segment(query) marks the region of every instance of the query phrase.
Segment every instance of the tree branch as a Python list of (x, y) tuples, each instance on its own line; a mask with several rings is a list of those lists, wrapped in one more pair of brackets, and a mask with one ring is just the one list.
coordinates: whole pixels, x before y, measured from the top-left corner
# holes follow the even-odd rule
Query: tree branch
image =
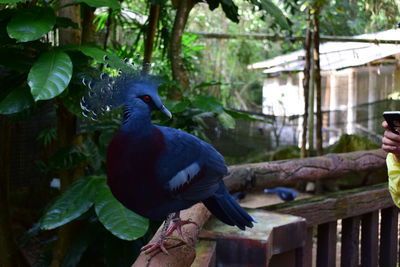
[[(199, 231), (210, 216), (211, 214), (203, 204), (199, 203), (189, 209), (185, 210), (181, 212), (181, 218), (185, 220), (189, 219), (197, 224), (198, 226), (191, 224), (184, 226), (183, 232), (183, 236), (190, 239), (185, 243), (178, 239), (179, 236), (173, 235), (174, 240), (168, 240), (166, 247), (170, 255), (166, 255), (161, 252), (157, 252), (154, 254), (149, 254), (141, 253), (138, 258), (132, 266), (133, 267), (144, 267), (142, 266), (151, 267), (172, 266), (177, 267), (190, 266), (194, 260), (196, 255), (194, 247), (198, 238)], [(161, 226), (150, 242), (154, 242), (160, 239)]]
[(330, 178), (338, 178), (343, 175), (354, 172), (368, 171), (387, 167), (385, 164), (386, 152), (380, 149), (375, 150), (361, 151), (346, 153), (332, 154), (316, 157), (257, 163), (232, 166), (229, 168), (230, 174), (223, 179), (230, 191), (240, 191), (247, 190), (251, 188), (260, 188), (280, 186), (293, 185), (300, 181), (313, 181)]

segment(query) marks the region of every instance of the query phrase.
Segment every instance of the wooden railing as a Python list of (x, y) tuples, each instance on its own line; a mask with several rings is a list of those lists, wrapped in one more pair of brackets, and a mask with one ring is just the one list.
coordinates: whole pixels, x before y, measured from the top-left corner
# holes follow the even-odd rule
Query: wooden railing
[[(313, 261), (319, 267), (329, 267), (339, 266), (346, 267), (361, 266), (365, 267), (370, 266), (395, 267), (398, 259), (398, 208), (394, 206), (385, 183), (353, 190), (330, 194), (323, 197), (313, 198), (267, 207), (266, 210), (299, 216), (306, 219), (307, 226), (305, 244), (301, 249), (302, 261), (296, 266), (312, 266)], [(337, 251), (337, 244), (340, 244), (340, 251)], [(283, 266), (278, 264), (273, 266)]]
[[(395, 267), (398, 259), (398, 242), (397, 221), (398, 209), (394, 206), (387, 189), (387, 184), (379, 184), (302, 200), (294, 201), (249, 211), (252, 216), (256, 217), (259, 221), (254, 228), (244, 231), (225, 225), (213, 218), (208, 220), (209, 214), (202, 205), (197, 205), (188, 211), (200, 226), (204, 224), (196, 250), (189, 253), (178, 252), (191, 248), (190, 244), (177, 244), (171, 247), (171, 256), (159, 254), (154, 256), (140, 255), (134, 266), (167, 266), (173, 261), (173, 266), (234, 266), (305, 267), (321, 267), (340, 266), (344, 267), (363, 266)], [(293, 184), (300, 181), (333, 178), (343, 174), (360, 171), (364, 172), (385, 167), (385, 153), (380, 150), (338, 154), (312, 158), (234, 166), (230, 167), (230, 174), (224, 181), (231, 191), (246, 190), (258, 190), (264, 187)], [(193, 228), (186, 233), (196, 241), (199, 233)], [(195, 253), (196, 257), (193, 263)]]

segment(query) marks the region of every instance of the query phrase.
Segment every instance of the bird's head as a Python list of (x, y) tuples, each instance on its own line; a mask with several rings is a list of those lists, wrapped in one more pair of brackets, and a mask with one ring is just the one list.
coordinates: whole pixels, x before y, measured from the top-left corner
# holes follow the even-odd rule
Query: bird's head
[(172, 118), (172, 114), (163, 104), (158, 94), (158, 86), (159, 82), (155, 79), (149, 76), (139, 77), (141, 78), (133, 79), (126, 83), (125, 95), (123, 96), (124, 102), (123, 103), (127, 110), (131, 111), (134, 110), (138, 110), (150, 113), (154, 110), (160, 111), (170, 118)]
[(154, 110), (159, 110), (170, 118), (173, 117), (171, 113), (163, 104), (158, 93), (158, 88), (160, 81), (158, 78), (130, 65), (126, 63), (117, 65), (119, 68), (118, 75), (109, 75), (105, 73), (101, 73), (98, 77), (93, 79), (83, 78), (83, 84), (89, 88), (88, 93), (81, 99), (81, 105), (84, 116), (96, 119), (98, 115), (101, 115), (113, 109), (121, 106), (125, 108), (125, 117), (133, 112), (141, 114), (149, 114)]

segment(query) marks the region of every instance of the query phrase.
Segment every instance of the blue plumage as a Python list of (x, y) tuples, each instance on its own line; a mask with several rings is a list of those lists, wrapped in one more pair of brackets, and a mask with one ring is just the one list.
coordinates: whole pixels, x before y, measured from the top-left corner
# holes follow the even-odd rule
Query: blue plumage
[(116, 197), (129, 208), (142, 215), (155, 220), (165, 219), (169, 213), (176, 212), (188, 208), (194, 204), (201, 201), (215, 213), (214, 215), (230, 225), (235, 225), (242, 229), (246, 226), (251, 227), (252, 218), (239, 206), (227, 192), (222, 180), (223, 176), (227, 174), (227, 169), (223, 157), (209, 144), (185, 132), (171, 128), (153, 125), (150, 119), (151, 111), (158, 109), (169, 115), (163, 106), (158, 96), (156, 84), (142, 79), (128, 84), (129, 88), (127, 98), (124, 121), (120, 131), (113, 139), (110, 145), (107, 160), (107, 167), (110, 187)]
[(151, 114), (152, 110), (158, 110), (170, 117), (171, 113), (163, 105), (158, 95), (157, 83), (149, 77), (137, 77), (126, 79), (124, 86), (119, 85), (120, 92), (114, 92), (116, 96), (114, 101), (124, 106), (124, 120), (120, 130), (114, 137), (109, 146), (107, 158), (107, 167), (108, 183), (115, 197), (127, 207), (137, 213), (154, 220), (165, 220), (169, 214), (174, 213), (179, 214), (180, 210), (188, 208), (198, 202), (203, 202), (208, 209), (220, 220), (230, 225), (234, 225), (242, 229), (253, 226), (254, 219), (243, 210), (228, 192), (222, 180), (223, 176), (227, 174), (227, 168), (223, 158), (211, 145), (192, 135), (176, 129), (153, 125), (151, 121)]
[(276, 187), (272, 189), (264, 189), (264, 192), (270, 194), (278, 194), (278, 195), (281, 199), (285, 201), (289, 201), (293, 200), (298, 197), (298, 192), (295, 190), (290, 188), (284, 187)]

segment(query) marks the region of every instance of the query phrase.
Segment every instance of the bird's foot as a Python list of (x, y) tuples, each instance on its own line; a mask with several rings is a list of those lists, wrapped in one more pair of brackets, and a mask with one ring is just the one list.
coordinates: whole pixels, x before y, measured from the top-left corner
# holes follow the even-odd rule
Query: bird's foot
[(157, 252), (154, 254), (156, 254), (160, 251), (161, 251), (167, 255), (169, 255), (168, 250), (165, 244), (166, 244), (166, 240), (172, 240), (179, 241), (170, 247), (171, 248), (183, 245), (188, 244), (187, 242), (179, 238), (175, 237), (163, 237), (165, 238), (160, 238), (158, 241), (154, 242), (152, 242), (142, 247), (141, 250), (142, 251), (146, 254), (150, 254), (154, 252)]
[[(167, 239), (172, 239), (178, 241), (178, 245), (189, 244), (184, 238), (182, 230), (182, 226), (188, 224), (192, 224), (196, 225), (198, 231), (199, 231), (199, 227), (197, 223), (190, 220), (181, 220), (178, 213), (171, 213), (167, 218), (161, 231), (160, 236), (158, 241), (149, 243), (141, 248), (141, 249), (145, 254), (149, 254), (160, 250), (165, 254), (169, 255), (165, 245)], [(191, 238), (191, 242), (192, 246), (196, 238), (196, 234), (195, 232)], [(176, 230), (180, 238), (170, 236)]]
[(149, 254), (155, 251), (160, 250), (164, 253), (168, 255), (170, 254), (168, 252), (164, 245), (165, 241), (165, 238), (160, 238), (158, 241), (154, 242), (152, 242), (142, 247), (141, 250), (142, 251), (146, 254)]
[[(169, 236), (176, 230), (181, 239), (184, 241), (184, 238), (182, 230), (182, 226), (188, 224), (192, 224), (196, 225), (197, 229), (199, 229), (199, 227), (197, 223), (190, 220), (186, 220), (176, 219), (172, 221), (165, 235), (168, 236)], [(194, 237), (191, 238), (194, 240)]]

